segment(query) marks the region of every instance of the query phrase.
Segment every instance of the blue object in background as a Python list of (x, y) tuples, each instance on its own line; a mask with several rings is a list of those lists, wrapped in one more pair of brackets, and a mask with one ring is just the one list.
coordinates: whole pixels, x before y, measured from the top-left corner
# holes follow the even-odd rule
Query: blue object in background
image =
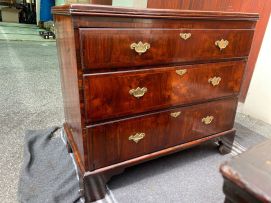
[(55, 5), (55, 0), (40, 0), (40, 21), (44, 22), (52, 20), (51, 7)]

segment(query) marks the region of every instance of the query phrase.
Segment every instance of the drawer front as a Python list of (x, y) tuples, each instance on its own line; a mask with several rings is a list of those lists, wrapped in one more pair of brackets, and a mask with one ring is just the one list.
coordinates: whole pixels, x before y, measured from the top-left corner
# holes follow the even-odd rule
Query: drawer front
[(145, 116), (115, 122), (88, 128), (88, 135), (93, 142), (93, 150), (94, 164), (95, 168), (99, 168), (140, 156), (156, 151), (190, 141), (191, 141), (217, 133), (232, 129), (237, 103), (237, 99), (235, 98), (201, 104), (188, 107), (184, 107)]
[(163, 29), (99, 29), (79, 28), (80, 35), (81, 47), (83, 65), (83, 69), (111, 68), (148, 65), (174, 63), (192, 61), (212, 60), (217, 59), (237, 57), (244, 57), (248, 56), (253, 36), (253, 30), (214, 30), (210, 29), (202, 30)]
[(84, 82), (86, 118), (87, 123), (98, 121), (105, 120), (128, 115), (141, 113), (184, 104), (193, 103), (236, 94), (239, 92), (245, 65), (245, 61), (237, 61), (233, 62), (229, 62), (172, 67), (161, 68), (157, 69), (128, 72), (119, 72), (95, 75), (84, 75)]

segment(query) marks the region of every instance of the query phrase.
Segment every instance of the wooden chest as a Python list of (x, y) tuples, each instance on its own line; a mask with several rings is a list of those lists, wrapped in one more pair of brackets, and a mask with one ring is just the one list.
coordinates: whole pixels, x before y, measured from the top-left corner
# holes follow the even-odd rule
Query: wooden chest
[(91, 201), (103, 198), (105, 193), (105, 185), (111, 176), (121, 172), (127, 167), (184, 149), (211, 139), (218, 140), (221, 152), (228, 152), (233, 141), (235, 132), (233, 126), (239, 93), (250, 49), (256, 22), (258, 18), (258, 14), (184, 11), (176, 10), (134, 9), (87, 5), (66, 5), (53, 8), (61, 76), (66, 123), (64, 124), (69, 144), (75, 156), (81, 175), (81, 187), (87, 201)]
[(225, 163), (220, 167), (220, 171), (223, 176), (224, 180), (223, 190), (225, 194), (225, 203), (271, 203), (271, 148), (270, 150), (271, 143), (270, 139), (263, 142), (248, 150), (240, 155)]

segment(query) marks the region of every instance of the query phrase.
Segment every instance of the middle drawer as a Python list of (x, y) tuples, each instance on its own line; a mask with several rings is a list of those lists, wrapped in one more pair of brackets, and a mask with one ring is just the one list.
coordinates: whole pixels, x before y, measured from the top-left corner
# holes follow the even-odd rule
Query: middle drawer
[(84, 75), (84, 90), (86, 117), (86, 123), (116, 118), (132, 114), (136, 114), (175, 106), (180, 105), (204, 101), (216, 98), (238, 94), (240, 88), (245, 66), (245, 61), (232, 61), (227, 62), (170, 67), (127, 72), (121, 72)]

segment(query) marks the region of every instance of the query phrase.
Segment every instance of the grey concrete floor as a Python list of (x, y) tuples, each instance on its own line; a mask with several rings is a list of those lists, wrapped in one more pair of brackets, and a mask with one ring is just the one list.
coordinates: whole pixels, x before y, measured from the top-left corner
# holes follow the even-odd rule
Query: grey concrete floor
[(24, 42), (0, 41), (0, 134), (0, 152), (1, 156), (0, 165), (0, 202), (17, 202), (16, 194), (20, 167), (22, 161), (24, 132), (28, 129), (39, 129), (62, 124), (64, 120), (60, 80), (56, 51), (56, 47), (54, 42), (45, 43), (37, 42)]
[(263, 121), (259, 120), (247, 115), (241, 113), (237, 113), (236, 115), (235, 122), (240, 124), (247, 128), (260, 134), (270, 139), (271, 139), (271, 125)]
[[(0, 197), (0, 202), (9, 203), (13, 203), (17, 201), (16, 196), (20, 167), (23, 157), (24, 132), (28, 129), (40, 129), (56, 125), (61, 125), (64, 120), (59, 72), (56, 51), (56, 47), (54, 42), (35, 42), (27, 41), (23, 42), (15, 41), (0, 41), (0, 134), (0, 152), (1, 156), (0, 163), (0, 184), (1, 188)], [(263, 122), (241, 114), (237, 114), (236, 121), (241, 124), (263, 135), (271, 137), (271, 126)]]
[(56, 41), (53, 39), (44, 39), (39, 35), (39, 31), (44, 31), (43, 29), (39, 29), (36, 25), (29, 24), (9, 23), (4, 22), (0, 22), (0, 40), (22, 41), (48, 41)]

